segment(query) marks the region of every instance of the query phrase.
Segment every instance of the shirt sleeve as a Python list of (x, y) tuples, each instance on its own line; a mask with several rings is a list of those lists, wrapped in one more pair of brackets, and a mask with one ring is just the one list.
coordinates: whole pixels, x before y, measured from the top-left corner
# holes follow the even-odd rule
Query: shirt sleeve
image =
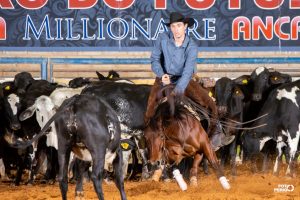
[(155, 41), (153, 51), (152, 49), (151, 60), (151, 67), (152, 71), (156, 74), (156, 76), (161, 78), (163, 75), (164, 74), (161, 63), (162, 49), (161, 47), (162, 37), (157, 37), (159, 38)]
[(181, 78), (178, 81), (174, 90), (176, 94), (183, 94), (192, 77), (193, 74), (196, 67), (197, 61), (198, 49), (196, 44), (192, 44), (189, 49), (189, 46), (186, 53), (187, 55), (187, 56), (185, 64)]

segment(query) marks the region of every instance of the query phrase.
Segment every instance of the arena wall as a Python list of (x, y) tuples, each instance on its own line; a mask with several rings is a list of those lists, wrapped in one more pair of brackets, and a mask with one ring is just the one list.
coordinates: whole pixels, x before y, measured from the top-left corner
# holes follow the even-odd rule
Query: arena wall
[[(124, 58), (128, 59), (132, 58), (139, 59), (149, 59), (151, 52), (145, 51), (138, 52), (110, 51), (103, 51), (95, 52), (91, 51), (77, 52), (69, 52), (65, 51), (61, 52), (43, 52), (21, 51), (0, 51), (0, 58), (43, 58), (48, 60), (47, 67), (48, 73), (48, 80), (55, 81), (61, 83), (65, 83), (69, 80), (75, 77), (96, 77), (95, 70), (106, 75), (109, 70), (114, 70), (118, 71), (121, 77), (128, 78), (138, 83), (152, 83), (154, 77), (149, 64), (66, 64), (52, 64), (53, 68), (53, 72), (50, 71), (51, 59), (56, 58), (104, 58), (117, 59)], [(225, 76), (232, 78), (237, 77), (243, 74), (250, 74), (257, 66), (263, 66), (277, 70), (281, 72), (290, 74), (295, 78), (300, 78), (300, 63), (271, 63), (257, 64), (237, 64), (233, 63), (227, 64), (197, 64), (198, 74), (201, 77), (217, 78)], [(226, 52), (199, 52), (198, 57), (201, 58), (227, 58), (231, 60), (238, 58), (300, 58), (300, 52), (296, 51), (278, 51), (274, 52), (266, 51), (259, 51), (251, 52), (244, 51), (240, 52), (236, 51), (230, 51)], [(27, 71), (33, 74), (34, 78), (41, 78), (41, 68), (40, 64), (22, 63), (14, 63), (10, 64), (0, 63), (0, 79), (3, 80), (11, 79), (16, 74), (22, 71)]]

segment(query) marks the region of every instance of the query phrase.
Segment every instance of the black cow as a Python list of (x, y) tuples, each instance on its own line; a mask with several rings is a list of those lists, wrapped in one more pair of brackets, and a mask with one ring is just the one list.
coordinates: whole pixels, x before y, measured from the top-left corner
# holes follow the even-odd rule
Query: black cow
[(149, 85), (137, 85), (125, 83), (121, 83), (108, 81), (102, 81), (94, 85), (91, 85), (84, 89), (81, 94), (85, 94), (98, 96), (104, 98), (111, 106), (117, 113), (119, 119), (121, 124), (121, 128), (122, 134), (126, 138), (133, 138), (136, 143), (143, 162), (143, 179), (148, 177), (146, 148), (145, 141), (143, 136), (144, 120), (144, 114), (146, 110), (148, 98), (150, 92), (151, 86)]
[(265, 100), (268, 96), (271, 91), (280, 85), (284, 83), (287, 83), (292, 81), (292, 79), (290, 75), (281, 73), (276, 71), (271, 71), (268, 69), (264, 67), (259, 67), (254, 70), (251, 74), (251, 81), (253, 85), (252, 100), (254, 101), (258, 101)]
[(234, 141), (230, 144), (226, 146), (221, 147), (219, 151), (221, 158), (221, 165), (224, 166), (228, 153), (229, 153), (231, 160), (231, 171), (232, 175), (236, 175), (236, 162), (235, 164), (237, 149), (237, 143), (239, 139), (239, 132), (238, 128), (242, 128), (241, 122), (243, 122), (244, 103), (250, 99), (249, 95), (244, 94), (248, 94), (247, 89), (245, 85), (248, 81), (246, 77), (242, 76), (234, 80), (224, 77), (216, 81), (216, 84), (214, 90), (214, 96), (216, 100), (216, 104), (218, 109), (219, 118), (223, 125), (223, 130), (226, 135), (235, 135)]
[(291, 82), (292, 80), (291, 76), (287, 74), (285, 74), (275, 71), (271, 71), (268, 69), (264, 67), (258, 67), (252, 72), (249, 80), (247, 86), (251, 94), (251, 100), (248, 104), (245, 109), (245, 113), (246, 115), (244, 117), (246, 121), (251, 120), (257, 117), (260, 110), (264, 104), (267, 98), (272, 91), (282, 84)]
[(23, 132), (19, 130), (21, 126), (17, 118), (17, 111), (20, 106), (20, 100), (17, 95), (13, 94), (9, 94), (13, 91), (10, 82), (8, 85), (7, 82), (3, 84), (4, 86), (4, 92), (2, 89), (2, 83), (0, 90), (1, 90), (0, 95), (0, 133), (1, 131), (0, 138), (0, 158), (2, 166), (2, 170), (1, 175), (3, 179), (6, 175), (10, 175), (10, 169), (17, 169), (16, 179), (14, 180), (14, 184), (19, 186), (24, 168), (31, 169), (31, 158), (29, 154), (33, 152), (32, 147), (21, 150), (14, 149), (9, 146), (9, 143), (12, 138), (12, 132), (14, 137), (24, 138)]
[(278, 175), (280, 157), (282, 153), (282, 148), (286, 146), (290, 157), (288, 161), (289, 165), (286, 174), (293, 175), (294, 171), (294, 161), (296, 156), (297, 150), (299, 144), (300, 130), (300, 112), (299, 108), (300, 102), (300, 80), (293, 82), (284, 84), (280, 86), (276, 89), (271, 92), (260, 112), (259, 115), (268, 114), (267, 118), (262, 118), (256, 121), (253, 126), (264, 124), (266, 124), (266, 126), (258, 128), (254, 130), (245, 132), (243, 135), (243, 139), (244, 145), (245, 150), (252, 154), (257, 153), (263, 149), (265, 142), (272, 140), (276, 141), (278, 154), (274, 168), (274, 173)]
[[(120, 144), (120, 139), (121, 135), (120, 130), (120, 125), (116, 113), (104, 100), (99, 97), (84, 94), (86, 95), (77, 95), (65, 101), (61, 106), (58, 111), (47, 123), (39, 134), (29, 142), (20, 143), (14, 147), (23, 147), (28, 145), (42, 136), (46, 134), (46, 130), (50, 127), (51, 123), (55, 120), (55, 126), (57, 130), (58, 144), (59, 175), (58, 178), (63, 199), (67, 199), (68, 179), (67, 175), (70, 154), (71, 150), (80, 159), (93, 162), (92, 168), (93, 166), (91, 177), (94, 187), (99, 199), (103, 199), (102, 184), (104, 168), (110, 171), (112, 165), (115, 175), (115, 182), (121, 194), (121, 199), (126, 199), (122, 170), (122, 156)], [(76, 195), (83, 195), (82, 178), (80, 178), (76, 184)]]
[(69, 81), (68, 85), (72, 88), (76, 88), (81, 87), (88, 84), (99, 81), (108, 80), (119, 82), (123, 81), (125, 82), (132, 83), (134, 83), (129, 80), (120, 78), (120, 76), (116, 71), (112, 70), (111, 69), (108, 73), (108, 75), (106, 77), (97, 71), (96, 72), (98, 79), (99, 80), (95, 80), (92, 78), (85, 78), (81, 77), (75, 78)]

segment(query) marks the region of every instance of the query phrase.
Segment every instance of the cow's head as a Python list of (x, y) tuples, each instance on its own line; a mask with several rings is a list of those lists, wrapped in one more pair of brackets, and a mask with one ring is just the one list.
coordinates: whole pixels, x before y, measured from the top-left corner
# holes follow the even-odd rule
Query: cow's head
[(284, 83), (291, 82), (291, 76), (274, 71), (268, 69), (264, 67), (259, 67), (252, 72), (251, 76), (251, 80), (253, 83), (253, 87), (252, 100), (255, 101), (259, 101), (261, 100), (264, 93), (273, 86), (275, 86)]
[(34, 80), (31, 74), (27, 72), (22, 72), (15, 75), (14, 82), (14, 86), (17, 90), (17, 94), (20, 95), (26, 94), (25, 93), (28, 87), (32, 84)]
[(9, 127), (13, 130), (19, 130), (21, 127), (21, 125), (18, 119), (18, 111), (19, 111), (21, 107), (20, 100), (19, 96), (13, 93), (4, 98), (5, 110), (6, 115), (5, 115), (8, 121), (9, 125)]
[(55, 106), (50, 98), (47, 96), (41, 95), (43, 96), (38, 97), (33, 105), (28, 108), (20, 114), (19, 118), (22, 122), (23, 121), (33, 116), (34, 113), (36, 113), (36, 119), (40, 126), (40, 127), (44, 127), (44, 126), (50, 118), (54, 115), (55, 111)]
[(243, 92), (238, 84), (237, 84), (232, 80), (226, 77), (223, 77), (216, 82), (215, 89), (215, 93), (216, 103), (218, 110), (218, 112), (221, 117), (229, 113), (232, 114), (238, 112), (242, 112), (243, 106), (243, 102), (244, 96)]
[(268, 69), (264, 67), (257, 67), (251, 74), (251, 80), (253, 83), (253, 87), (252, 100), (255, 101), (259, 101), (262, 99), (262, 95), (269, 87), (269, 79), (270, 73)]
[(76, 88), (81, 87), (90, 83), (91, 83), (91, 80), (88, 78), (76, 77), (78, 78), (75, 78), (71, 80), (70, 80), (68, 84), (70, 88)]

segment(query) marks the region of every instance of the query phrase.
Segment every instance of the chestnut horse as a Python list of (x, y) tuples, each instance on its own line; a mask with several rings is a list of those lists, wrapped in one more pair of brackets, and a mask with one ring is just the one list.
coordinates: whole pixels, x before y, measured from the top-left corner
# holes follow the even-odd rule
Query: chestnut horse
[(182, 103), (188, 97), (178, 97), (171, 94), (164, 98), (165, 101), (161, 101), (156, 109), (155, 115), (151, 118), (149, 123), (145, 129), (144, 134), (149, 152), (149, 164), (156, 168), (161, 167), (161, 165), (172, 167), (172, 169), (176, 168), (183, 158), (190, 157), (194, 158), (192, 167), (190, 171), (190, 181), (191, 185), (197, 185), (197, 179), (198, 167), (204, 155), (211, 164), (224, 189), (229, 189), (230, 186), (221, 169), (216, 156), (212, 148), (207, 134), (200, 122)]

